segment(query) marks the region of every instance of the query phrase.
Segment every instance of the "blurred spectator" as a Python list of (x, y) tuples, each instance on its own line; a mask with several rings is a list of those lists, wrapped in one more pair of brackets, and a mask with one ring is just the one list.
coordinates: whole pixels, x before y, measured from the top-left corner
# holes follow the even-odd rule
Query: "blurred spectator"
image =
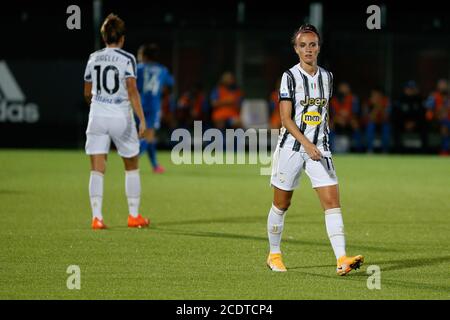
[(366, 136), (367, 152), (371, 153), (374, 149), (374, 143), (377, 132), (381, 135), (381, 146), (383, 152), (388, 152), (390, 143), (390, 110), (391, 112), (390, 100), (383, 92), (380, 88), (375, 88), (371, 90), (369, 98), (364, 107), (364, 120), (366, 124)]
[(165, 87), (163, 90), (161, 102), (161, 129), (166, 129), (169, 133), (177, 127), (177, 123), (174, 115), (175, 113), (175, 104), (169, 88)]
[(404, 85), (402, 94), (393, 106), (392, 114), (393, 136), (396, 151), (403, 151), (404, 149), (403, 141), (405, 133), (416, 133), (420, 134), (421, 144), (423, 150), (426, 151), (428, 148), (427, 135), (425, 121), (425, 111), (419, 89), (415, 81), (411, 80)]
[(214, 127), (222, 130), (228, 128), (237, 128), (241, 126), (240, 115), (240, 110), (243, 97), (243, 94), (237, 85), (234, 75), (230, 72), (225, 72), (221, 77), (219, 84), (213, 90), (210, 97), (212, 109), (212, 119)]
[(332, 98), (330, 104), (330, 114), (331, 112), (330, 121), (331, 133), (330, 137), (332, 146), (334, 146), (336, 139), (335, 140), (336, 135), (346, 136), (349, 139), (353, 140), (352, 143), (356, 151), (361, 151), (362, 147), (360, 123), (360, 106), (359, 99), (352, 92), (348, 83), (343, 82), (338, 85), (337, 93)]
[(437, 84), (437, 90), (430, 95), (425, 103), (426, 110), (427, 108), (426, 117), (427, 121), (431, 124), (431, 127), (436, 126), (439, 128), (439, 132), (441, 137), (440, 155), (449, 155), (449, 147), (450, 141), (449, 137), (450, 125), (450, 102), (448, 90), (448, 81), (444, 79), (440, 79)]
[(271, 92), (269, 103), (270, 119), (270, 128), (273, 129), (280, 129), (282, 125), (279, 107), (279, 88), (281, 79), (278, 79), (276, 83), (274, 91)]
[(188, 90), (182, 94), (179, 98), (177, 103), (176, 116), (178, 127), (189, 128), (193, 128), (193, 121), (201, 121), (204, 123), (209, 123), (209, 115), (207, 111), (207, 102), (206, 95), (201, 84), (197, 83), (192, 89)]

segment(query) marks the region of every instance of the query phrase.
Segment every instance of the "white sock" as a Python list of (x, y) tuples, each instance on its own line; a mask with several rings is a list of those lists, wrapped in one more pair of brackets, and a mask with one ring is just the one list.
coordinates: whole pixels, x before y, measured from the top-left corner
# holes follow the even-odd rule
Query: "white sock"
[(126, 171), (125, 186), (127, 199), (128, 199), (129, 212), (133, 217), (137, 217), (139, 212), (140, 197), (141, 191), (141, 187), (139, 171), (138, 169), (136, 170)]
[(341, 208), (332, 208), (334, 209), (329, 209), (325, 211), (325, 220), (327, 232), (335, 255), (337, 259), (342, 256), (346, 255), (345, 243), (344, 226), (342, 217)]
[(91, 171), (89, 183), (89, 190), (90, 200), (92, 211), (93, 217), (96, 217), (101, 220), (103, 219), (102, 214), (102, 208), (103, 186), (103, 173), (96, 171)]
[(280, 246), (282, 233), (284, 225), (284, 220), (286, 211), (281, 210), (276, 207), (273, 204), (268, 215), (267, 228), (270, 247), (270, 254), (277, 253), (281, 253)]

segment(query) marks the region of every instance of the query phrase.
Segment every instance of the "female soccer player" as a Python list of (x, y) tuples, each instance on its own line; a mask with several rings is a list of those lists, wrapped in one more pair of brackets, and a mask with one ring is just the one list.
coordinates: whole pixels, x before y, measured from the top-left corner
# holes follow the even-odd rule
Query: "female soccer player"
[(154, 173), (164, 173), (165, 169), (157, 163), (156, 151), (156, 131), (160, 129), (161, 107), (164, 92), (174, 86), (174, 79), (165, 66), (157, 62), (159, 54), (159, 47), (153, 43), (151, 44), (145, 44), (140, 47), (138, 51), (138, 59), (137, 72), (138, 78), (137, 83), (137, 87), (141, 96), (141, 100), (148, 128), (144, 134), (144, 138), (140, 143), (140, 149), (141, 153), (147, 151)]
[(282, 77), (279, 94), (281, 119), (283, 126), (281, 130), (278, 144), (273, 157), (271, 184), (274, 188), (274, 196), (273, 203), (268, 216), (268, 235), (270, 246), (270, 253), (267, 260), (267, 264), (271, 270), (281, 272), (287, 271), (282, 259), (280, 246), (285, 214), (289, 207), (294, 190), (298, 185), (301, 173), (303, 169), (309, 177), (313, 187), (316, 191), (324, 211), (326, 228), (331, 244), (337, 260), (337, 273), (343, 276), (353, 269), (357, 269), (363, 262), (363, 256), (346, 257), (344, 230), (339, 198), (338, 184), (329, 144), (328, 110), (329, 106), (329, 101), (332, 95), (333, 77), (331, 73), (317, 65), (317, 60), (320, 49), (320, 35), (314, 26), (308, 24), (300, 27), (295, 33), (292, 39), (292, 43), (299, 58), (300, 62), (285, 72)]
[(138, 213), (139, 208), (141, 187), (138, 165), (139, 143), (138, 136), (131, 106), (140, 120), (139, 133), (141, 137), (146, 129), (146, 124), (136, 83), (136, 61), (133, 55), (121, 49), (124, 43), (125, 24), (117, 15), (111, 14), (105, 20), (100, 31), (107, 47), (91, 54), (88, 61), (84, 77), (85, 81), (84, 90), (85, 100), (91, 105), (87, 130), (86, 153), (90, 155), (91, 171), (89, 185), (89, 193), (93, 216), (92, 229), (105, 229), (102, 213), (103, 181), (107, 156), (112, 138), (119, 155), (123, 158), (125, 169), (125, 188), (129, 208), (128, 227), (145, 227), (149, 225), (149, 220)]

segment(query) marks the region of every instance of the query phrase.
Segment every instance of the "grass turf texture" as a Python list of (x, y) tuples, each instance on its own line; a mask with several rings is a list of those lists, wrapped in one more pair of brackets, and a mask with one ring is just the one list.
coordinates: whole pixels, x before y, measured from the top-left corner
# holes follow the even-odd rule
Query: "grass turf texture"
[[(126, 225), (127, 213), (122, 162), (116, 153), (110, 153), (105, 181), (103, 209), (105, 221), (111, 230), (95, 231), (90, 229), (91, 215), (88, 194), (89, 160), (81, 151), (37, 151), (1, 150), (0, 157), (2, 168), (0, 175), (0, 299), (448, 299), (450, 290), (450, 249), (449, 159), (432, 156), (417, 156), (337, 155), (334, 160), (339, 178), (348, 254), (364, 254), (367, 262), (361, 269), (344, 277), (335, 276), (335, 259), (325, 231), (324, 216), (308, 178), (304, 175), (287, 215), (282, 247), (288, 272), (283, 274), (270, 272), (265, 264), (267, 254), (266, 221), (272, 195), (267, 176), (259, 176), (259, 165), (188, 165), (180, 166), (170, 165), (170, 153), (159, 153), (160, 162), (167, 167), (167, 173), (160, 175), (151, 174), (147, 157), (141, 159), (142, 198), (140, 211), (153, 222), (149, 229), (128, 229)], [(68, 265), (79, 265), (81, 269), (81, 290), (68, 290), (66, 285)], [(381, 269), (381, 290), (369, 290), (366, 285), (368, 265), (378, 265)]]

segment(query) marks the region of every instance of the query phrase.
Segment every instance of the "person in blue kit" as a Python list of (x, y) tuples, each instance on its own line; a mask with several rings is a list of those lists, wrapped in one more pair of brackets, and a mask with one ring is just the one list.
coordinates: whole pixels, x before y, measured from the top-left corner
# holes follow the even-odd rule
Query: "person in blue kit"
[(137, 80), (137, 86), (140, 93), (144, 113), (148, 127), (140, 144), (140, 154), (146, 151), (149, 157), (154, 173), (162, 173), (166, 170), (162, 166), (158, 164), (156, 154), (156, 130), (160, 129), (161, 107), (161, 103), (163, 91), (165, 87), (171, 88), (174, 84), (174, 80), (167, 68), (163, 65), (157, 62), (159, 54), (159, 45), (152, 43), (142, 45), (138, 51)]

